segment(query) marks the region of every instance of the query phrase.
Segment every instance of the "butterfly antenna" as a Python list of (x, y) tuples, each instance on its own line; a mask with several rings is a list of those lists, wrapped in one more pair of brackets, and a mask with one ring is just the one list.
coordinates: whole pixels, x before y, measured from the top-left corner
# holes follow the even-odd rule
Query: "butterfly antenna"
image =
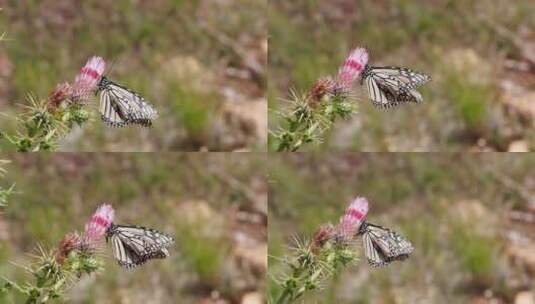
[(120, 61), (117, 56), (116, 58), (115, 56), (115, 58), (111, 59), (108, 71), (105, 73), (108, 75), (112, 74), (112, 73), (117, 65)]

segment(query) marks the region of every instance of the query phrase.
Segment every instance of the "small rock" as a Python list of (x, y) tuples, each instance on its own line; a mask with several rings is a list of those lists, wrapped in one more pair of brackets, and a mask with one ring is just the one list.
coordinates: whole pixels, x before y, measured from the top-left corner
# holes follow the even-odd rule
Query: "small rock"
[(219, 116), (214, 125), (216, 139), (225, 150), (231, 150), (240, 149), (246, 146), (256, 145), (257, 146), (266, 146), (267, 142), (267, 103), (265, 99), (261, 98), (254, 100), (240, 100), (238, 99), (224, 102)]
[(205, 201), (201, 200), (195, 200), (193, 201), (188, 201), (181, 204), (178, 209), (182, 223), (186, 226), (192, 227), (196, 227), (197, 232), (201, 235), (213, 237), (219, 237), (226, 232), (224, 215), (218, 212)]
[(246, 294), (242, 297), (242, 299), (241, 304), (262, 304), (263, 302), (263, 298), (261, 294), (257, 292), (251, 292)]
[(530, 120), (535, 120), (535, 91), (531, 91), (524, 88), (512, 81), (504, 81), (500, 84), (503, 91), (501, 101), (511, 109), (526, 118)]
[(263, 244), (259, 244), (255, 246), (245, 246), (241, 244), (236, 244), (234, 252), (237, 257), (245, 261), (250, 264), (259, 271), (263, 273), (267, 272), (267, 245)]
[(469, 48), (448, 50), (444, 57), (446, 63), (452, 70), (462, 74), (469, 82), (477, 84), (484, 84), (489, 83), (492, 78), (492, 72), (491, 65), (482, 58), (475, 49)]
[(519, 261), (527, 266), (531, 271), (535, 271), (535, 243), (530, 244), (524, 244), (521, 246), (513, 245), (512, 244), (508, 250), (508, 254), (515, 259), (519, 260)]
[(525, 291), (521, 292), (516, 295), (514, 303), (517, 304), (535, 304), (535, 293), (531, 291)]
[(526, 141), (522, 140), (518, 140), (510, 143), (508, 148), (508, 152), (529, 152), (529, 149), (528, 144)]
[(171, 58), (162, 63), (163, 69), (163, 75), (169, 80), (173, 80), (179, 82), (181, 86), (191, 91), (200, 92), (205, 92), (207, 87), (210, 87), (214, 81), (215, 77), (212, 72), (212, 70), (205, 67), (196, 58), (188, 56), (177, 56), (172, 58)]

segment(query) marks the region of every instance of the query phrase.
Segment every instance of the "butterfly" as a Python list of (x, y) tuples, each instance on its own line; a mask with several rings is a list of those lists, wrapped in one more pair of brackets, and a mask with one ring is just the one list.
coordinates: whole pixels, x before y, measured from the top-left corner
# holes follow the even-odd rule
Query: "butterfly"
[(121, 127), (130, 124), (138, 124), (144, 126), (150, 126), (153, 120), (158, 117), (157, 111), (141, 96), (125, 87), (114, 82), (103, 76), (102, 76), (97, 86), (96, 94), (100, 93), (100, 112), (102, 121), (109, 125), (116, 127)]
[(401, 235), (387, 228), (365, 222), (363, 222), (359, 229), (358, 235), (362, 235), (363, 241), (364, 253), (370, 265), (374, 267), (384, 266), (395, 260), (403, 260), (409, 257), (414, 249), (411, 243)]
[(361, 86), (364, 82), (367, 88), (369, 96), (375, 106), (381, 108), (389, 108), (402, 103), (411, 102), (419, 103), (423, 101), (421, 94), (415, 89), (419, 86), (429, 81), (431, 77), (425, 74), (417, 72), (407, 68), (395, 67), (373, 67), (366, 64), (361, 77)]
[(161, 259), (169, 256), (168, 247), (175, 243), (172, 236), (153, 229), (138, 226), (120, 225), (116, 225), (112, 223), (110, 227), (106, 231), (106, 241), (111, 240), (113, 254), (119, 265), (126, 268), (133, 268), (141, 265), (151, 259)]

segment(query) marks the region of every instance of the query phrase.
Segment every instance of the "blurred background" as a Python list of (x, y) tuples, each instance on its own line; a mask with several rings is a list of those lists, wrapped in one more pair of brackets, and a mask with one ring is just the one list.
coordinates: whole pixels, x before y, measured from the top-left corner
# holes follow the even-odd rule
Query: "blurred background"
[[(319, 225), (328, 222), (336, 224), (351, 200), (357, 195), (367, 197), (370, 202), (369, 221), (398, 231), (412, 242), (416, 250), (405, 262), (395, 262), (384, 268), (370, 268), (362, 254), (362, 244), (360, 240), (355, 247), (361, 259), (356, 265), (346, 269), (332, 281), (326, 284), (323, 291), (313, 293), (304, 299), (303, 303), (467, 303), (479, 304), (492, 303), (512, 303), (516, 304), (535, 303), (535, 178), (531, 169), (535, 164), (535, 155), (490, 154), (480, 155), (452, 154), (337, 154), (302, 153), (270, 156), (269, 185), (269, 273), (272, 278), (280, 277), (286, 270), (277, 258), (289, 254), (288, 247), (294, 245), (291, 237), (310, 238)], [(268, 289), (271, 296), (279, 294), (277, 284), (271, 278)]]
[(72, 133), (60, 143), (60, 151), (142, 151), (179, 150), (183, 151), (208, 150), (264, 150), (266, 146), (267, 112), (265, 89), (267, 47), (266, 0), (227, 0), (223, 1), (205, 0), (157, 0), (149, 1), (127, 0), (92, 0), (88, 1), (48, 0), (32, 1), (0, 0), (0, 33), (6, 32), (6, 41), (0, 42), (0, 111), (3, 115), (0, 121), (0, 129), (11, 132), (15, 127), (15, 114), (20, 112), (29, 93), (45, 99), (58, 83), (71, 82), (90, 56), (97, 55), (104, 57), (108, 64), (107, 76), (139, 93), (158, 108), (160, 117), (150, 129), (131, 127), (116, 129), (103, 125), (97, 112), (97, 100), (93, 106), (94, 122)]
[[(27, 277), (23, 269), (10, 263), (26, 264), (30, 262), (38, 244), (50, 249), (54, 247), (65, 234), (74, 230), (83, 231), (85, 223), (102, 202), (111, 203), (115, 209), (115, 223), (141, 225), (172, 234), (176, 241), (168, 259), (150, 261), (144, 265), (128, 271), (118, 266), (112, 256), (109, 244), (102, 249), (105, 270), (89, 277), (85, 276), (66, 294), (68, 303), (149, 303), (256, 304), (263, 303), (265, 286), (267, 239), (267, 187), (263, 165), (265, 156), (260, 154), (237, 155), (209, 154), (82, 154), (56, 153), (52, 155), (1, 154), (0, 159), (9, 159), (12, 163), (1, 166), (8, 171), (0, 181), (3, 189), (16, 182), (15, 191), (0, 215), (0, 275), (21, 283)], [(22, 303), (20, 298), (4, 298), (0, 297), (0, 303)]]
[(269, 7), (269, 83), (268, 88), (269, 112), (269, 128), (275, 130), (279, 124), (276, 113), (289, 105), (281, 99), (289, 98), (292, 87), (303, 93), (320, 77), (334, 74), (352, 48), (365, 45), (370, 53), (370, 65), (405, 66), (431, 75), (433, 79), (420, 89), (424, 99), (423, 104), (402, 106), (385, 111), (374, 108), (368, 99), (366, 89), (360, 85), (356, 88), (358, 111), (349, 121), (337, 122), (322, 144), (307, 148), (327, 150), (390, 151), (521, 151), (535, 150), (535, 4), (533, 0), (459, 1), (445, 0), (387, 1), (383, 0), (371, 1), (337, 0), (333, 1), (283, 0), (271, 0)]

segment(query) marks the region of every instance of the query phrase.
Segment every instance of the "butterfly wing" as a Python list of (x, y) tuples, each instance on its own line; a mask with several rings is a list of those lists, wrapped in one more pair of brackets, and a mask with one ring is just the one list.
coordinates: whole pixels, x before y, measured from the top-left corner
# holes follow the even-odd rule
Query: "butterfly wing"
[(109, 232), (111, 235), (113, 252), (120, 265), (127, 268), (138, 266), (153, 258), (165, 258), (169, 256), (167, 248), (173, 244), (174, 240), (171, 236), (153, 229), (137, 226), (117, 225), (113, 225)]
[[(101, 110), (103, 107), (103, 103), (109, 102), (119, 115), (127, 124), (130, 123), (146, 126), (150, 126), (153, 120), (158, 117), (158, 113), (142, 96), (124, 87), (105, 78), (105, 79), (100, 87), (101, 92)], [(103, 100), (103, 96), (107, 96), (105, 100)]]
[(150, 258), (155, 258), (160, 259), (167, 258), (169, 256), (169, 252), (167, 248), (162, 248), (161, 250), (157, 251), (152, 254), (151, 254)]
[(427, 82), (431, 79), (428, 75), (406, 68), (400, 67), (370, 67), (370, 73), (384, 80), (388, 85), (395, 86), (399, 87), (403, 89), (415, 88)]
[[(421, 95), (415, 88), (425, 83), (431, 79), (429, 76), (412, 70), (407, 68), (393, 67), (367, 67), (363, 75), (365, 82), (366, 80), (370, 98), (374, 103), (374, 105), (383, 108), (388, 108), (406, 102), (420, 102), (423, 100)], [(375, 91), (382, 91), (384, 98), (376, 98), (380, 95)], [(370, 83), (372, 79), (374, 83), (373, 87), (367, 83)]]
[(374, 267), (378, 267), (386, 265), (388, 263), (385, 259), (384, 255), (378, 250), (377, 249), (372, 240), (370, 234), (367, 232), (363, 234), (363, 242), (364, 252), (369, 264)]
[(387, 262), (390, 262), (394, 260), (402, 260), (408, 257), (412, 253), (414, 249), (412, 245), (409, 241), (399, 234), (389, 229), (380, 226), (372, 225), (368, 225), (368, 233), (372, 242), (380, 251), (384, 255)]
[(364, 81), (366, 85), (370, 99), (371, 99), (375, 106), (383, 108), (390, 107), (394, 99), (389, 91), (384, 88), (380, 87), (379, 85), (373, 77), (366, 77)]
[(146, 256), (150, 256), (170, 246), (174, 243), (174, 239), (170, 236), (154, 229), (137, 226), (116, 225), (117, 229), (116, 233), (123, 242), (127, 243), (130, 248), (140, 255)]
[(134, 123), (145, 125), (150, 124), (152, 120), (157, 118), (158, 115), (156, 110), (140, 95), (128, 89), (117, 84), (112, 83), (110, 86), (111, 88), (111, 93), (119, 107), (123, 109), (127, 113), (128, 119)]
[(121, 111), (121, 109), (117, 107), (115, 103), (112, 102), (109, 91), (106, 90), (101, 92), (100, 99), (100, 112), (102, 121), (108, 125), (116, 127), (122, 127), (128, 124), (127, 119)]
[(119, 265), (126, 268), (133, 268), (141, 265), (145, 263), (148, 259), (139, 255), (134, 251), (127, 246), (125, 246), (121, 239), (116, 235), (111, 235), (112, 250), (113, 254)]

